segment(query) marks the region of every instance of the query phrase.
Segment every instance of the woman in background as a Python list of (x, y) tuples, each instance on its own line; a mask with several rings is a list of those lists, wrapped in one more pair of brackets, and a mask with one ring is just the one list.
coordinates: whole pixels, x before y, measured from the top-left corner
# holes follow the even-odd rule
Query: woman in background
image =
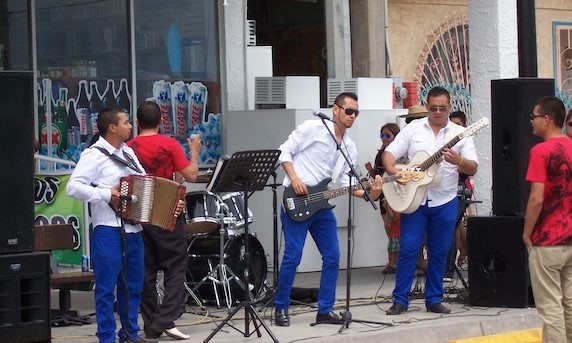
[[(399, 246), (399, 219), (400, 214), (394, 211), (388, 206), (383, 194), (379, 199), (380, 210), (385, 229), (389, 240), (388, 247), (388, 263), (382, 271), (383, 274), (394, 274), (396, 270), (396, 264), (398, 256)], [(387, 123), (381, 127), (380, 136), (382, 144), (375, 158), (373, 167), (369, 161), (365, 166), (369, 174), (373, 179), (376, 175), (382, 176), (385, 171), (381, 161), (381, 157), (385, 149), (393, 140), (400, 130), (399, 126), (394, 123)]]

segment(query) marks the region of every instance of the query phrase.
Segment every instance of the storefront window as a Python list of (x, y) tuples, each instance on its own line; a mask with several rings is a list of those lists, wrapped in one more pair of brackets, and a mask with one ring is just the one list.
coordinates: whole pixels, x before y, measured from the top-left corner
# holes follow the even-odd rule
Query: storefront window
[(28, 5), (27, 1), (17, 0), (0, 0), (0, 70), (31, 70), (30, 60), (29, 35)]
[(152, 0), (137, 0), (135, 4), (135, 33), (137, 96), (140, 102), (146, 99), (152, 99), (158, 102), (162, 111), (162, 119), (161, 132), (179, 139), (186, 150), (186, 138), (193, 134), (200, 134), (203, 142), (203, 149), (199, 161), (201, 165), (214, 164), (221, 154), (220, 133), (220, 101), (219, 60), (217, 34), (216, 0), (174, 0), (163, 2)]
[(98, 130), (96, 124), (98, 113), (106, 106), (119, 106), (130, 112), (130, 94), (127, 81), (129, 76), (127, 8), (125, 0), (102, 0), (96, 1), (74, 0), (36, 0), (36, 32), (38, 80), (37, 90), (39, 101), (38, 105), (39, 135), (41, 146), (40, 154), (77, 161), (81, 152), (90, 142)]
[[(220, 135), (220, 98), (219, 61), (217, 35), (216, 2), (209, 0), (173, 0), (167, 1), (145, 0), (130, 1), (122, 0), (35, 0), (38, 83), (38, 134), (41, 145), (40, 154), (76, 161), (97, 132), (96, 122), (99, 111), (105, 107), (118, 106), (126, 111), (135, 125), (134, 113), (138, 104), (147, 99), (153, 99), (159, 103), (163, 111), (162, 133), (176, 137), (187, 150), (185, 138), (194, 133), (201, 135), (205, 146), (198, 162), (202, 165), (215, 164), (221, 152)], [(136, 74), (130, 76), (132, 62), (130, 58), (128, 2), (134, 5), (134, 39)], [(131, 90), (131, 76), (136, 80), (137, 93)]]

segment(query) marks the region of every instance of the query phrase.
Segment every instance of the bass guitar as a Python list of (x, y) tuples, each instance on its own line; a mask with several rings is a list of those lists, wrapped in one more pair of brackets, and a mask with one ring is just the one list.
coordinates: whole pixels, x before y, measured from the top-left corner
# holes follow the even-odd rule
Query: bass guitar
[[(283, 204), (286, 212), (293, 221), (304, 221), (318, 211), (322, 209), (331, 209), (336, 205), (331, 205), (328, 200), (348, 193), (350, 187), (345, 187), (334, 189), (327, 189), (327, 185), (331, 180), (331, 178), (326, 178), (314, 186), (307, 186), (308, 194), (300, 196), (296, 195), (291, 185), (284, 189)], [(405, 184), (409, 180), (423, 178), (423, 172), (419, 171), (403, 171), (395, 175), (382, 177), (384, 182), (398, 181)], [(370, 189), (372, 184), (372, 180), (366, 180), (366, 189)], [(351, 187), (352, 191), (362, 189), (360, 184)]]
[(387, 182), (382, 185), (383, 192), (388, 204), (394, 211), (406, 214), (414, 212), (420, 205), (426, 193), (429, 186), (438, 182), (438, 178), (435, 177), (439, 162), (443, 154), (443, 149), (452, 147), (462, 139), (472, 135), (489, 124), (489, 118), (482, 118), (467, 128), (448, 142), (440, 149), (432, 155), (424, 151), (418, 151), (413, 157), (408, 165), (396, 165), (397, 168), (401, 168), (401, 171), (418, 171), (423, 172), (423, 177), (409, 180), (407, 183), (395, 182)]

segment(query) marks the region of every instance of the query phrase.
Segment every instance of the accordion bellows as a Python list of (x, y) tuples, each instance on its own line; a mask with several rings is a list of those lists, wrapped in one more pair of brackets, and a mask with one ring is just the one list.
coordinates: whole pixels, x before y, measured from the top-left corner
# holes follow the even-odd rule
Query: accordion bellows
[(173, 231), (177, 219), (174, 215), (177, 207), (178, 201), (183, 199), (186, 189), (185, 187), (177, 182), (165, 178), (152, 176), (131, 175), (120, 179), (120, 184), (119, 191), (121, 195), (134, 195), (138, 198), (136, 202), (123, 202), (120, 214), (123, 219), (129, 221), (157, 226), (169, 231)]

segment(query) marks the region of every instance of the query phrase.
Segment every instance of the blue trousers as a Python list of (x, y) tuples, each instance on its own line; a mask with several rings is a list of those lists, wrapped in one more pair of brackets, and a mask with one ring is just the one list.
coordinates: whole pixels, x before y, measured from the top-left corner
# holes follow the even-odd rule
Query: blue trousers
[(415, 273), (417, 258), (425, 237), (427, 237), (428, 257), (425, 292), (426, 297), (425, 301), (426, 305), (440, 304), (443, 294), (443, 279), (445, 271), (447, 253), (451, 247), (457, 216), (458, 200), (457, 197), (445, 204), (436, 207), (420, 206), (414, 213), (401, 215), (400, 238), (400, 248), (396, 271), (396, 284), (393, 292), (394, 302), (398, 303), (407, 308), (409, 304), (409, 295)]
[[(122, 327), (118, 334), (120, 338), (126, 338), (126, 321), (128, 324), (130, 337), (138, 337), (137, 333), (140, 329), (137, 321), (143, 283), (144, 269), (144, 248), (141, 233), (126, 233), (126, 261), (125, 280), (123, 280), (122, 269), (122, 259), (121, 232), (119, 228), (106, 226), (95, 226), (91, 236), (91, 255), (95, 277), (95, 301), (97, 326), (97, 335), (101, 343), (115, 342), (116, 323), (113, 311), (116, 291), (119, 308), (119, 314)], [(126, 315), (125, 296), (126, 286), (127, 285), (129, 311)]]
[(333, 311), (340, 256), (336, 220), (332, 210), (320, 210), (303, 222), (292, 221), (282, 207), (281, 212), (282, 228), (285, 241), (284, 255), (279, 273), (277, 289), (275, 295), (275, 306), (277, 310), (287, 309), (290, 304), (290, 294), (293, 284), (297, 267), (300, 263), (305, 240), (309, 231), (322, 257), (322, 268), (318, 300), (318, 313), (327, 313)]

